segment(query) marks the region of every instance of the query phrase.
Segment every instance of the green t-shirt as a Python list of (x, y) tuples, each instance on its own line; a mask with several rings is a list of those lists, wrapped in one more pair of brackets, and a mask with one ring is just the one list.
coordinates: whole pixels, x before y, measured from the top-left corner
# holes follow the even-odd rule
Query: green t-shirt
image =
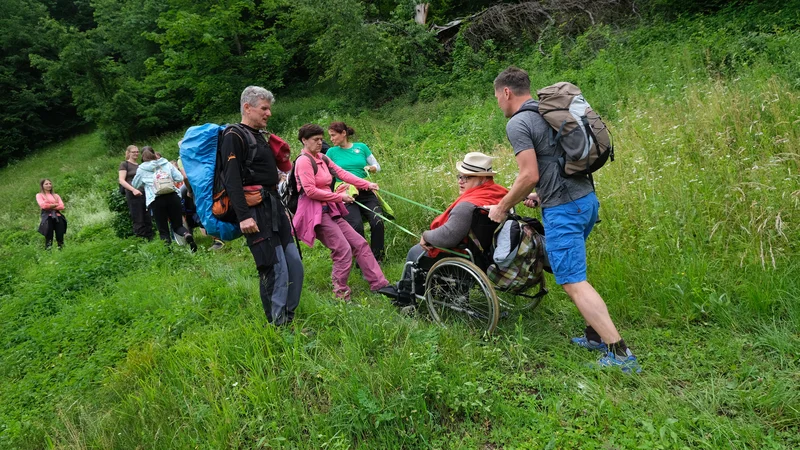
[(367, 160), (372, 154), (368, 146), (360, 142), (356, 142), (348, 149), (344, 149), (338, 146), (329, 148), (326, 154), (332, 161), (346, 171), (361, 178), (366, 178), (367, 175), (363, 168), (368, 165)]

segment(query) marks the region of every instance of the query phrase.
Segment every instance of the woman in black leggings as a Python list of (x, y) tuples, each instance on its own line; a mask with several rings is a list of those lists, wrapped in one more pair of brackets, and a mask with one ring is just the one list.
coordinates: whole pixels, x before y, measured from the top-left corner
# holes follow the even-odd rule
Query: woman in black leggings
[(41, 219), (39, 228), (39, 232), (45, 236), (45, 249), (51, 249), (54, 233), (56, 238), (58, 249), (61, 250), (64, 242), (63, 237), (66, 231), (66, 220), (62, 213), (65, 207), (61, 197), (53, 191), (53, 185), (50, 179), (42, 179), (40, 182), (40, 193), (36, 194), (36, 199), (41, 211)]
[(129, 145), (126, 149), (126, 159), (120, 164), (119, 169), (118, 182), (124, 193), (129, 208), (133, 229), (133, 233), (137, 236), (142, 237), (151, 241), (153, 237), (152, 218), (146, 206), (144, 193), (132, 186), (131, 184), (139, 166), (138, 164), (139, 150), (135, 145)]
[(139, 189), (144, 185), (146, 204), (150, 209), (155, 220), (160, 236), (167, 244), (171, 243), (170, 225), (175, 234), (183, 236), (193, 252), (197, 250), (192, 234), (183, 226), (181, 201), (179, 195), (179, 190), (174, 183), (184, 180), (182, 174), (165, 158), (159, 156), (148, 146), (142, 149), (142, 164), (138, 167), (137, 172), (131, 184), (134, 188)]
[[(328, 149), (326, 155), (336, 164), (346, 171), (360, 178), (367, 178), (369, 173), (374, 173), (380, 171), (380, 165), (368, 146), (361, 142), (351, 142), (351, 138), (355, 133), (354, 129), (348, 126), (343, 122), (332, 122), (329, 127), (329, 135), (334, 146)], [(384, 255), (384, 222), (378, 215), (385, 215), (382, 205), (382, 201), (378, 193), (368, 190), (354, 190), (351, 195), (368, 210), (362, 210), (362, 207), (354, 203), (346, 203), (348, 213), (344, 218), (358, 234), (365, 238), (364, 221), (368, 222), (370, 226), (370, 246), (373, 253), (378, 262), (382, 262)]]

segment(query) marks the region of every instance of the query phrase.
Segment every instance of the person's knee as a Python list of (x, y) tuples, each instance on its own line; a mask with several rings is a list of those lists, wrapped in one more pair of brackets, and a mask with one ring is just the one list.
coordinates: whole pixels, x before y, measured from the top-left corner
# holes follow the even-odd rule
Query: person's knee
[(346, 241), (342, 239), (341, 241), (338, 241), (332, 244), (329, 248), (331, 251), (332, 258), (337, 259), (344, 259), (352, 257), (352, 251), (350, 245)]
[(349, 247), (348, 246), (345, 250), (344, 248), (341, 254), (342, 254), (343, 259), (350, 260), (353, 256), (353, 250)]
[(584, 280), (576, 282), (561, 284), (562, 287), (573, 302), (578, 301), (585, 301), (599, 296), (589, 282)]
[(572, 296), (573, 294), (577, 294), (581, 292), (585, 284), (589, 283), (586, 281), (580, 281), (578, 282), (574, 282), (564, 283), (561, 285), (562, 287), (568, 295)]

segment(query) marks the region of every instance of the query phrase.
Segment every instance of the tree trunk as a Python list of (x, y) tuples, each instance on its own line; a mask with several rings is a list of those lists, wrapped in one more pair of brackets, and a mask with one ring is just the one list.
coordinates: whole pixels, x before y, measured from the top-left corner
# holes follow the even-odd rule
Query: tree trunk
[(429, 3), (424, 3), (415, 5), (415, 22), (422, 25), (426, 24), (429, 5)]

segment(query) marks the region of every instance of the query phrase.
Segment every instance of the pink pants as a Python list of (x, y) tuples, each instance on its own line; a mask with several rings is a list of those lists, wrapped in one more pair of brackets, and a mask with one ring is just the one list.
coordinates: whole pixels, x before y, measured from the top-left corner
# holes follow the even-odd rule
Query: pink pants
[(328, 212), (323, 212), (321, 223), (315, 227), (316, 238), (331, 250), (331, 256), (333, 261), (332, 274), (332, 279), (335, 297), (343, 299), (349, 299), (351, 290), (347, 285), (348, 278), (352, 267), (352, 258), (354, 254), (364, 277), (369, 284), (371, 290), (377, 290), (389, 284), (382, 272), (365, 238), (360, 235), (340, 216), (332, 218)]

